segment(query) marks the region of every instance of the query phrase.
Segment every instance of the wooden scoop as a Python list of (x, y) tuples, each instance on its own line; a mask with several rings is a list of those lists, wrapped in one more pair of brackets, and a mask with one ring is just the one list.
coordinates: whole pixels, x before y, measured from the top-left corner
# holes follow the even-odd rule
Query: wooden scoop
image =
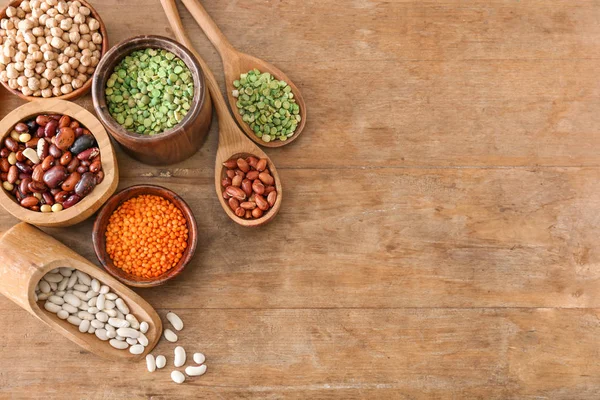
[[(137, 361), (145, 357), (156, 345), (162, 333), (162, 322), (156, 311), (143, 299), (103, 270), (97, 267), (58, 241), (34, 227), (25, 223), (19, 223), (0, 236), (0, 293), (14, 302), (64, 336), (89, 351), (105, 359)], [(35, 302), (35, 288), (40, 279), (48, 272), (59, 267), (76, 268), (110, 287), (112, 291), (122, 298), (140, 322), (145, 321), (150, 325), (146, 334), (149, 343), (143, 354), (133, 355), (127, 350), (119, 350), (112, 347), (109, 342), (100, 340), (93, 334), (79, 332), (79, 328), (64, 320), (59, 319), (57, 315), (45, 310), (43, 306), (45, 301)]]
[[(220, 203), (229, 217), (237, 223), (243, 226), (260, 226), (272, 220), (278, 212), (281, 206), (283, 192), (280, 179), (275, 166), (267, 155), (259, 148), (248, 140), (232, 118), (218, 85), (217, 81), (206, 63), (193, 48), (192, 44), (184, 31), (174, 0), (160, 0), (172, 28), (178, 40), (183, 44), (196, 56), (205, 76), (207, 85), (210, 92), (219, 121), (219, 144), (216, 157), (215, 172), (215, 186)], [(249, 155), (253, 155), (259, 158), (264, 158), (268, 160), (268, 166), (274, 179), (277, 192), (277, 199), (273, 207), (260, 218), (256, 219), (245, 219), (237, 217), (228, 205), (227, 201), (223, 198), (221, 182), (225, 175), (225, 169), (222, 163), (232, 158), (245, 157)]]
[[(224, 68), (227, 95), (232, 112), (240, 126), (249, 138), (262, 146), (273, 148), (286, 145), (294, 141), (302, 132), (306, 122), (307, 115), (305, 102), (300, 91), (287, 75), (271, 64), (260, 59), (238, 51), (233, 47), (203, 7), (198, 0), (181, 0), (184, 4), (220, 54)], [(252, 129), (242, 118), (236, 105), (237, 99), (232, 93), (235, 88), (233, 82), (239, 79), (241, 73), (246, 73), (255, 68), (263, 72), (268, 72), (277, 79), (287, 82), (300, 109), (301, 120), (294, 134), (285, 141), (275, 140), (268, 143), (257, 137)]]

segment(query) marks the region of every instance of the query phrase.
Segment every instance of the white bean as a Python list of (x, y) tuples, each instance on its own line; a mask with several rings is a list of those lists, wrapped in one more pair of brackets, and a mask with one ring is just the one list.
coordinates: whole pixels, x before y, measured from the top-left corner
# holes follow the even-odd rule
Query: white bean
[(101, 329), (104, 328), (104, 323), (96, 319), (94, 320), (92, 320), (91, 323), (92, 326), (97, 329)]
[(165, 356), (161, 355), (160, 355), (156, 357), (156, 366), (159, 370), (160, 369), (164, 368), (166, 364), (166, 360)]
[(92, 298), (88, 300), (88, 306), (91, 307), (96, 307), (97, 299), (99, 297), (95, 296), (97, 297), (92, 297)]
[(91, 326), (90, 326), (87, 332), (87, 333), (92, 334), (94, 334), (96, 329), (95, 327)]
[(57, 288), (60, 291), (64, 291), (67, 287), (67, 286), (69, 279), (68, 277), (64, 277), (58, 285)]
[(62, 305), (62, 309), (66, 311), (71, 314), (77, 313), (78, 312), (78, 308), (71, 305), (71, 304), (66, 303)]
[(176, 367), (180, 367), (184, 365), (186, 361), (186, 354), (185, 349), (181, 346), (177, 346), (174, 350), (174, 366)]
[(94, 290), (90, 290), (86, 292), (86, 297), (87, 297), (86, 301), (89, 301), (91, 298), (96, 297), (96, 292), (92, 291)]
[(79, 308), (79, 310), (83, 311), (87, 311), (88, 307), (86, 302), (81, 302), (78, 308)]
[(193, 359), (196, 364), (202, 364), (204, 363), (206, 359), (204, 355), (205, 354), (200, 353), (196, 353), (193, 355)]
[(107, 329), (107, 337), (112, 339), (116, 337), (116, 332), (114, 331), (108, 331)]
[(109, 318), (107, 314), (106, 313), (101, 311), (102, 312), (99, 312), (95, 315), (97, 320), (98, 320), (105, 323), (107, 322)]
[(73, 289), (84, 293), (88, 291), (89, 289), (89, 287), (85, 285), (79, 284), (75, 284), (73, 287)]
[(178, 384), (180, 384), (184, 382), (185, 380), (185, 375), (179, 371), (175, 371), (177, 370), (171, 372), (171, 377), (174, 382)]
[(138, 343), (137, 339), (131, 338), (125, 338), (125, 340), (128, 344), (133, 345), (139, 344)]
[(185, 369), (185, 373), (190, 377), (195, 376), (199, 376), (203, 375), (206, 371), (208, 366), (204, 365), (199, 365), (201, 366), (189, 366)]
[(49, 282), (49, 283), (51, 290), (52, 291), (56, 291), (58, 287), (57, 283), (53, 282)]
[(144, 321), (145, 322), (140, 323), (140, 328), (139, 328), (142, 333), (147, 333), (149, 327), (148, 323)]
[(105, 301), (103, 309), (106, 310), (110, 310), (115, 308), (115, 303), (112, 301), (107, 299)]
[(105, 341), (109, 339), (107, 335), (107, 331), (104, 329), (96, 329), (95, 334), (99, 339)]
[(64, 277), (61, 275), (60, 274), (48, 273), (42, 278), (48, 282), (58, 283), (62, 281)]
[(55, 295), (60, 297), (63, 298), (63, 296), (67, 293), (64, 290), (63, 291), (59, 291), (55, 292)]
[(116, 306), (120, 312), (121, 311), (124, 314), (129, 314), (129, 308), (121, 298), (117, 298), (115, 301)]
[(96, 307), (102, 310), (105, 308), (105, 296), (104, 294), (100, 294), (97, 298), (96, 305)]
[(79, 331), (83, 333), (87, 332), (90, 327), (90, 321), (88, 320), (82, 320), (79, 326)]
[(172, 312), (168, 312), (166, 316), (168, 320), (177, 331), (181, 331), (183, 328), (183, 323), (180, 317), (176, 314)]
[(112, 293), (110, 292), (105, 295), (107, 300), (115, 301), (118, 297), (115, 293)]
[(43, 280), (39, 282), (39, 287), (41, 292), (45, 293), (49, 293), (51, 290), (50, 284), (47, 282)]
[(130, 328), (117, 328), (117, 333), (119, 336), (131, 338), (136, 338), (136, 339), (140, 336), (140, 332), (134, 329)]
[(74, 295), (70, 293), (66, 293), (63, 298), (65, 302), (69, 304), (74, 307), (79, 307), (80, 303), (81, 305), (81, 300), (77, 297)]
[(149, 354), (146, 356), (146, 360), (147, 368), (149, 372), (153, 372), (155, 371), (157, 366), (156, 363), (155, 357), (151, 354)]
[(61, 267), (60, 269), (59, 267), (59, 273), (65, 277), (69, 277), (72, 275), (73, 271), (73, 269), (65, 267)]
[(73, 315), (72, 315), (67, 318), (67, 320), (68, 322), (76, 326), (78, 326), (80, 325), (82, 321), (77, 316)]
[(138, 344), (131, 346), (130, 351), (131, 355), (132, 354), (138, 355), (143, 353), (144, 351), (144, 347)]
[(52, 294), (51, 292), (47, 293), (41, 293), (37, 296), (38, 298), (38, 300), (45, 300), (49, 298)]
[(129, 327), (129, 322), (126, 321), (126, 320), (115, 318), (109, 318), (108, 323), (112, 326), (116, 328), (125, 328)]
[(61, 306), (48, 301), (44, 304), (44, 308), (48, 311), (56, 314), (57, 313), (62, 310), (62, 308)]
[(63, 320), (67, 319), (69, 317), (69, 313), (66, 311), (62, 309), (61, 310), (57, 312), (58, 319), (59, 318)]
[(149, 342), (147, 338), (144, 333), (139, 332), (138, 342), (144, 346), (148, 346)]
[(92, 279), (91, 284), (91, 288), (94, 292), (98, 293), (99, 292), (101, 287), (100, 282), (96, 279)]
[(102, 310), (110, 317), (117, 317), (117, 311), (113, 309), (109, 310), (105, 309)]
[(101, 311), (96, 307), (90, 307), (86, 310), (91, 314), (96, 314)]
[(75, 272), (78, 278), (79, 282), (85, 285), (89, 286), (91, 283), (91, 279), (89, 275), (81, 271), (77, 270)]
[(164, 332), (164, 338), (170, 342), (177, 342), (178, 338), (176, 334), (172, 331), (169, 329), (165, 329)]
[(78, 275), (74, 274), (70, 276), (69, 279), (67, 286), (69, 289), (74, 287), (74, 286), (77, 282), (77, 276)]
[(50, 302), (60, 306), (64, 304), (65, 303), (64, 299), (58, 296), (54, 295), (53, 295), (48, 298), (48, 301), (50, 301)]
[(125, 315), (121, 312), (116, 309), (115, 310), (117, 314), (117, 318), (121, 319), (125, 319)]
[(107, 285), (102, 285), (99, 291), (100, 294), (105, 294), (109, 293), (110, 289)]
[(127, 314), (125, 318), (130, 324), (131, 327), (135, 329), (140, 329), (140, 325), (136, 317), (132, 314)]
[(115, 339), (111, 339), (109, 342), (112, 347), (123, 350), (124, 349), (126, 349), (130, 346), (126, 342)]

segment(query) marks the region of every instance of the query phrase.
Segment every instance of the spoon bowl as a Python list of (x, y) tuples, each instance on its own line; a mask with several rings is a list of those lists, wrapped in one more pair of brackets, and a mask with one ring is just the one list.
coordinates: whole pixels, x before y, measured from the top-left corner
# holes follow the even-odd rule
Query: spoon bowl
[[(213, 101), (213, 105), (216, 110), (219, 121), (219, 143), (217, 151), (215, 166), (215, 187), (221, 205), (228, 216), (235, 222), (242, 226), (253, 227), (264, 225), (272, 220), (277, 214), (280, 208), (282, 199), (282, 185), (277, 171), (272, 161), (259, 147), (247, 139), (231, 116), (216, 80), (207, 64), (193, 48), (192, 44), (185, 32), (174, 0), (160, 0), (163, 8), (177, 39), (189, 49), (196, 57), (205, 75), (206, 83)], [(276, 202), (272, 208), (260, 218), (247, 220), (236, 216), (232, 211), (222, 195), (221, 182), (224, 172), (223, 162), (239, 154), (250, 155), (267, 159), (269, 168), (275, 181), (278, 194)]]
[[(239, 126), (250, 139), (261, 146), (272, 148), (281, 147), (291, 143), (299, 137), (305, 126), (307, 114), (306, 107), (303, 96), (298, 88), (285, 73), (273, 65), (263, 60), (236, 50), (229, 42), (198, 0), (182, 0), (183, 3), (220, 54), (223, 64), (227, 96), (231, 110)], [(254, 133), (249, 124), (244, 121), (237, 108), (237, 98), (233, 96), (233, 81), (240, 79), (240, 75), (256, 68), (263, 73), (268, 72), (277, 79), (285, 81), (290, 87), (300, 111), (301, 120), (298, 125), (294, 134), (285, 141), (276, 139), (270, 142), (265, 142)]]

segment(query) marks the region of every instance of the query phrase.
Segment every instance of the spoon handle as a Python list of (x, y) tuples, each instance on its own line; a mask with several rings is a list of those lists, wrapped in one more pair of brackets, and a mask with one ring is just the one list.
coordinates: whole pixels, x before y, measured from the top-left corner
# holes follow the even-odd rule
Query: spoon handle
[(202, 5), (199, 0), (182, 0), (183, 3), (188, 10), (204, 32), (208, 38), (218, 51), (222, 59), (234, 56), (236, 51), (217, 25)]
[(218, 119), (221, 124), (227, 124), (231, 123), (235, 124), (220, 90), (219, 86), (211, 70), (205, 62), (195, 50), (183, 27), (179, 13), (176, 7), (175, 0), (160, 0), (166, 15), (178, 41), (187, 47), (197, 59), (205, 76), (205, 80), (212, 98), (214, 106), (217, 112)]

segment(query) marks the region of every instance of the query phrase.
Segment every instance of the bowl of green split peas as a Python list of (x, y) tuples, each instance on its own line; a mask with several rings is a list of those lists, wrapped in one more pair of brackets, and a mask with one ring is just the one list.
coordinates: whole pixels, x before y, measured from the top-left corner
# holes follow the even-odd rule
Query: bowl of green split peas
[(211, 123), (212, 105), (205, 82), (204, 75), (196, 58), (181, 44), (167, 37), (145, 35), (132, 38), (118, 44), (105, 55), (98, 66), (92, 85), (92, 97), (98, 117), (111, 135), (128, 154), (142, 162), (154, 165), (166, 165), (181, 161), (196, 153), (203, 142)]

